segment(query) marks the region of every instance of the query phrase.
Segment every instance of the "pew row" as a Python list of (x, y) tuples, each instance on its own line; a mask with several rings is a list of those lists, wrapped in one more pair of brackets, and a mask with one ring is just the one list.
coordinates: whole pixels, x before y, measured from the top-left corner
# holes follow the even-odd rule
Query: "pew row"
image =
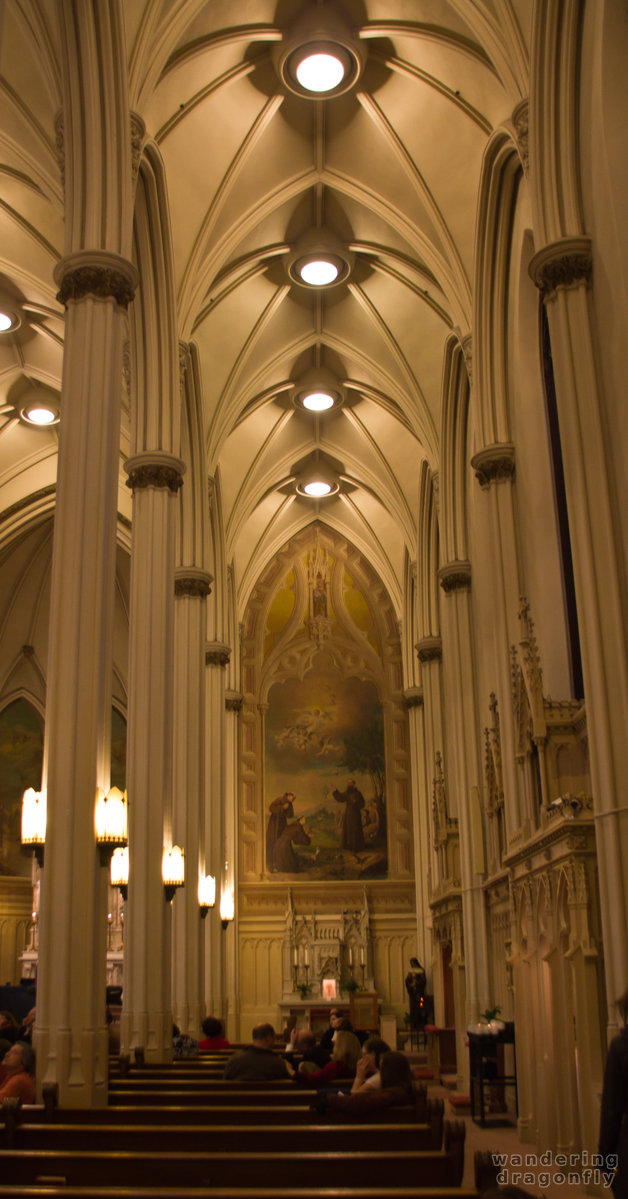
[(462, 1181), (464, 1158), (464, 1135), (457, 1133), (442, 1151), (397, 1150), (265, 1152), (166, 1152), (63, 1150), (3, 1150), (1, 1156), (3, 1186), (43, 1184), (46, 1178), (72, 1186), (174, 1188), (184, 1197), (190, 1187), (265, 1187), (275, 1195), (280, 1188), (293, 1189), (304, 1179), (310, 1188), (330, 1186), (357, 1189), (387, 1188), (389, 1192), (421, 1182), (421, 1187), (459, 1187)]

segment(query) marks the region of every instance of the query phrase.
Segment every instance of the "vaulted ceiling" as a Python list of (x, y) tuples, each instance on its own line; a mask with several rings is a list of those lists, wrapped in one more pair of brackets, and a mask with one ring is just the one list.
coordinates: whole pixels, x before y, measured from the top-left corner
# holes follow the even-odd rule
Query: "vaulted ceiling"
[[(322, 519), (359, 548), (375, 567), (399, 611), (406, 552), (416, 557), (418, 489), (422, 461), (438, 471), (441, 428), (441, 384), (446, 340), (471, 332), (477, 199), (483, 153), (492, 132), (527, 94), (529, 0), (345, 0), (343, 5), (282, 0), (124, 0), (130, 109), (140, 115), (164, 162), (180, 338), (194, 345), (202, 398), (207, 473), (220, 479), (227, 559), (233, 562), (241, 602), (272, 554), (312, 519)], [(22, 302), (22, 328), (0, 340), (0, 511), (54, 484), (57, 429), (34, 429), (17, 415), (32, 388), (61, 390), (63, 312), (54, 295), (53, 268), (64, 251), (62, 177), (55, 145), (55, 121), (61, 102), (60, 60), (53, 3), (18, 0), (6, 6), (1, 66), (3, 111), (0, 133), (0, 283)], [(311, 9), (344, 23), (359, 49), (360, 75), (348, 92), (325, 99), (295, 94), (282, 80), (278, 65), (283, 48)], [(287, 269), (291, 254), (317, 232), (341, 245), (351, 268), (345, 281), (331, 288), (309, 289), (292, 281)], [(324, 368), (340, 382), (343, 404), (327, 413), (311, 414), (294, 403), (295, 385), (310, 368)], [(312, 460), (327, 464), (341, 484), (336, 494), (318, 501), (299, 496), (294, 485)], [(128, 452), (128, 428), (123, 431), (122, 450)]]

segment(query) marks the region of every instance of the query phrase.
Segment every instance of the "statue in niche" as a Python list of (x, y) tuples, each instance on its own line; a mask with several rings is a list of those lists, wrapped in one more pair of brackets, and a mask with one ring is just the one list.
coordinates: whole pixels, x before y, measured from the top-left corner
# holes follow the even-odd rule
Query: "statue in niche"
[(308, 580), (310, 597), (309, 610), (309, 618), (306, 623), (311, 637), (318, 644), (329, 637), (331, 632), (331, 622), (329, 618), (329, 597), (328, 590), (332, 563), (328, 554), (317, 541), (315, 548), (308, 555)]
[(313, 617), (327, 617), (327, 596), (326, 583), (321, 573), (317, 572), (316, 578), (312, 594)]

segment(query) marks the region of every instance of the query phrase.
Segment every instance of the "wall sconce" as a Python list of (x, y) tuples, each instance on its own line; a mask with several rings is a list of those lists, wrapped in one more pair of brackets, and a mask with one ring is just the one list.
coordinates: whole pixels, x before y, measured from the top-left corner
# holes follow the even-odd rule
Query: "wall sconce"
[(112, 787), (105, 796), (102, 789), (98, 787), (95, 811), (95, 821), (96, 837), (100, 858), (101, 865), (107, 866), (115, 849), (124, 846), (128, 843), (127, 804), (127, 797), (126, 790), (123, 794), (117, 787)]
[(184, 886), (185, 879), (184, 850), (176, 845), (169, 848), (164, 847), (162, 862), (162, 878), (166, 900), (171, 903), (177, 888)]
[(222, 891), (220, 903), (220, 910), (221, 925), (224, 931), (230, 922), (234, 920), (235, 909), (234, 894), (232, 890)]
[(21, 838), (22, 845), (31, 848), (40, 868), (43, 867), (47, 814), (47, 794), (45, 789), (38, 793), (32, 787), (24, 791), (22, 803)]
[(110, 883), (119, 889), (122, 899), (126, 902), (128, 895), (129, 867), (129, 851), (128, 846), (115, 848), (111, 856), (110, 869)]
[(216, 897), (216, 881), (214, 876), (209, 875), (199, 876), (198, 891), (198, 902), (201, 919), (205, 919), (210, 908), (214, 908)]

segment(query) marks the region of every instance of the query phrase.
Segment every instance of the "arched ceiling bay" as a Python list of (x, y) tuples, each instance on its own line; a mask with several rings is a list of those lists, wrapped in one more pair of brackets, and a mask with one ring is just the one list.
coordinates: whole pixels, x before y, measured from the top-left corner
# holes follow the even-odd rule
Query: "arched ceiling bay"
[[(349, 0), (317, 4), (342, 14), (359, 42), (365, 66), (347, 93), (321, 101), (290, 93), (274, 65), (282, 40), (317, 0), (124, 0), (131, 108), (141, 116), (163, 159), (172, 237), (180, 337), (194, 344), (202, 395), (207, 473), (220, 479), (228, 561), (233, 561), (241, 607), (259, 571), (286, 540), (313, 519), (321, 519), (357, 546), (373, 564), (400, 611), (405, 555), (417, 553), (418, 482), (422, 460), (439, 470), (444, 346), (450, 332), (470, 333), (477, 199), (483, 152), (491, 134), (526, 93), (529, 0)], [(0, 224), (5, 226), (0, 270), (37, 308), (38, 331), (24, 347), (0, 350), (5, 424), (0, 431), (0, 465), (18, 474), (52, 453), (55, 434), (38, 432), (39, 448), (26, 449), (14, 431), (8, 394), (18, 372), (53, 386), (60, 383), (60, 324), (51, 272), (63, 250), (59, 177), (54, 168), (54, 122), (59, 100), (53, 5), (36, 5), (39, 27), (20, 2), (6, 17), (3, 61), (5, 106)], [(298, 242), (319, 226), (331, 231), (351, 255), (352, 268), (346, 283), (313, 292), (290, 282), (285, 261)], [(329, 367), (344, 385), (344, 404), (334, 412), (312, 415), (293, 405), (292, 384), (311, 366)], [(296, 494), (295, 482), (304, 465), (317, 456), (336, 472), (341, 489), (328, 499), (313, 501)]]

